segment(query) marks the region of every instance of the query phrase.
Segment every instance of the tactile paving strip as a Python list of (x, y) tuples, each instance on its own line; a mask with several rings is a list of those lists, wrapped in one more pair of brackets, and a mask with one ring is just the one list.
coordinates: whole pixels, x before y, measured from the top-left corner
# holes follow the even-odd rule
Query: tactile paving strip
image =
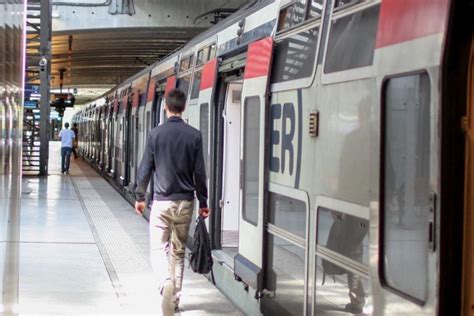
[[(148, 291), (154, 287), (152, 275), (152, 270), (149, 262), (120, 224), (107, 204), (96, 191), (87, 177), (83, 176), (76, 176), (71, 178), (79, 196), (90, 219), (97, 236), (100, 240), (101, 247), (100, 252), (105, 251), (113, 267), (113, 272), (117, 277), (120, 284), (114, 284), (123, 305), (130, 305), (132, 300), (136, 304), (136, 298), (140, 296), (144, 291)], [(102, 179), (93, 177), (93, 181), (103, 181), (105, 186), (109, 185)], [(118, 282), (111, 277), (113, 284)]]
[(135, 245), (113, 214), (105, 202), (96, 191), (86, 177), (75, 177), (73, 181), (75, 182), (79, 190), (79, 193), (93, 221), (108, 252), (114, 261), (114, 265), (118, 272), (129, 273), (143, 271), (151, 271), (151, 267), (140, 251)]

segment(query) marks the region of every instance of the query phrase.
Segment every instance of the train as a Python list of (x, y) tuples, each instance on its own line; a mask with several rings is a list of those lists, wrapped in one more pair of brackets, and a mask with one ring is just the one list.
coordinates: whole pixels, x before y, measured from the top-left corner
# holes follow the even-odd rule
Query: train
[[(180, 49), (123, 82), (100, 98), (80, 109), (73, 118), (79, 129), (79, 151), (132, 202), (137, 172), (149, 131), (167, 120), (163, 110), (166, 93), (175, 87), (185, 91), (188, 97), (184, 120), (201, 131), (212, 212), (208, 223), (213, 251), (216, 286), (247, 315), (471, 315), (473, 306), (473, 212), (472, 123), (474, 68), (473, 1), (427, 0), (271, 0), (251, 1), (234, 14), (196, 37)], [(148, 200), (153, 201), (153, 192), (148, 192)]]

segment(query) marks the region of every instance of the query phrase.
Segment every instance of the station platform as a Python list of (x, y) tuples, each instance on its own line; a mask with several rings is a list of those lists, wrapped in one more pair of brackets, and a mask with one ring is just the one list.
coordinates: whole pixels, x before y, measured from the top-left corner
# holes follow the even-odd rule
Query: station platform
[[(81, 315), (123, 314), (132, 315), (144, 314), (161, 315), (161, 300), (149, 261), (148, 223), (143, 217), (136, 215), (131, 205), (82, 159), (71, 159), (70, 175), (62, 175), (60, 171), (60, 142), (50, 142), (49, 177), (28, 177), (23, 179), (21, 214), (16, 221), (10, 221), (10, 225), (17, 225), (18, 240), (10, 241), (14, 246), (7, 251), (5, 269), (0, 268), (0, 275), (4, 277), (0, 285), (3, 295), (2, 312), (23, 315), (50, 315), (54, 314)], [(194, 273), (186, 267), (179, 315), (244, 315), (202, 275)]]

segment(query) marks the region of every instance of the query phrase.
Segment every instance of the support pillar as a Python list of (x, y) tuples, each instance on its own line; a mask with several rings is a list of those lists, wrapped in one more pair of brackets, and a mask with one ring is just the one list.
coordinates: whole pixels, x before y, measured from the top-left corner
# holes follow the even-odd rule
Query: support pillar
[(40, 103), (40, 167), (39, 176), (46, 176), (48, 173), (49, 150), (50, 132), (50, 102), (51, 58), (51, 34), (52, 8), (50, 0), (41, 0), (41, 18), (40, 41), (41, 60), (40, 63), (40, 92), (41, 96)]

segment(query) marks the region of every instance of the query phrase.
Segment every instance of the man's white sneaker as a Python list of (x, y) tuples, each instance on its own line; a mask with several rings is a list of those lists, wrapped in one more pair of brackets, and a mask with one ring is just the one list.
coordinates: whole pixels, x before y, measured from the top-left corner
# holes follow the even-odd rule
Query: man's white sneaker
[(162, 308), (163, 316), (170, 316), (174, 314), (175, 306), (173, 301), (174, 291), (174, 283), (170, 280), (166, 280), (163, 286), (162, 293)]

